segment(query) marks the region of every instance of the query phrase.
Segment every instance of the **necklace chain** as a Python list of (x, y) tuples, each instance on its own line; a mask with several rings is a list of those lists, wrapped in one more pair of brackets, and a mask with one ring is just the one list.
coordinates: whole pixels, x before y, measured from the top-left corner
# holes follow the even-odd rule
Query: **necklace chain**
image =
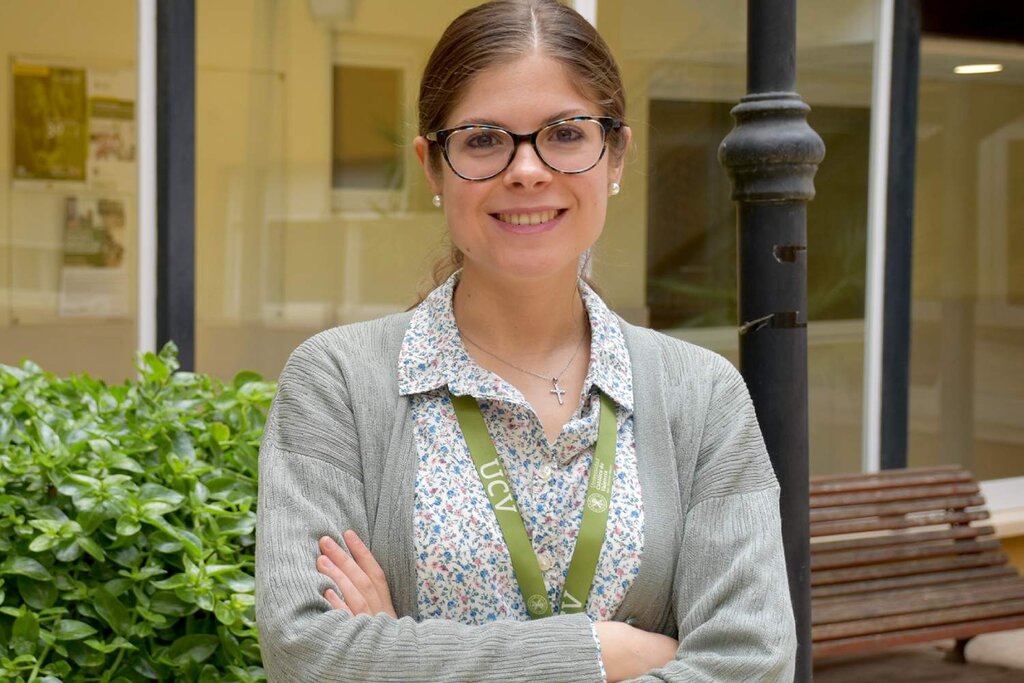
[(579, 352), (586, 337), (586, 332), (582, 333), (572, 355), (567, 363), (558, 374), (552, 377), (523, 368), (508, 361), (485, 348), (468, 336), (460, 328), (459, 332), (460, 336), (484, 353), (499, 361), (504, 364), (517, 370), (552, 383), (553, 389), (548, 392), (554, 394), (561, 406), (565, 403), (563, 397), (566, 392), (560, 387), (559, 382), (562, 376), (572, 364)]

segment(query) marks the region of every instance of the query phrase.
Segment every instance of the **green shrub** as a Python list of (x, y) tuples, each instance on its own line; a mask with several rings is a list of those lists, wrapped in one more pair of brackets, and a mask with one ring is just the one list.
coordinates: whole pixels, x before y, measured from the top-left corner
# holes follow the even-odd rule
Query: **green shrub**
[(201, 374), (177, 372), (177, 350), (171, 343), (157, 355), (146, 353), (136, 360), (141, 379), (113, 387), (82, 374), (61, 380), (28, 361), (18, 368), (0, 364), (0, 681), (264, 681), (254, 618), (254, 538), (258, 446), (275, 386), (253, 373), (240, 373), (229, 386)]

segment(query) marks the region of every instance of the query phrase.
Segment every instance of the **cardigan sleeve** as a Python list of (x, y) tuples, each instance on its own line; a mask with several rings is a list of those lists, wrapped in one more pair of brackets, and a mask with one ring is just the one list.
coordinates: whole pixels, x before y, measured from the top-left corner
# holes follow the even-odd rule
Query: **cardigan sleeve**
[(732, 365), (716, 355), (714, 379), (701, 439), (674, 582), (673, 606), (679, 633), (679, 648), (675, 661), (636, 680), (643, 682), (746, 681), (789, 683), (793, 679), (797, 641), (782, 544), (778, 499), (779, 491), (745, 383)]
[(352, 529), (364, 539), (370, 539), (361, 470), (359, 433), (342, 371), (323, 349), (308, 342), (293, 353), (281, 377), (260, 450), (258, 515), (256, 547), (256, 612), (263, 663), (270, 682), (337, 681), (503, 681), (518, 680), (592, 683), (602, 680), (590, 620), (584, 615), (568, 615), (527, 622), (503, 621), (477, 626), (442, 620), (417, 621), (409, 615), (397, 619), (382, 615), (353, 617), (331, 608), (322, 595), (331, 582), (315, 569), (319, 538), (327, 534), (337, 539), (345, 529)]

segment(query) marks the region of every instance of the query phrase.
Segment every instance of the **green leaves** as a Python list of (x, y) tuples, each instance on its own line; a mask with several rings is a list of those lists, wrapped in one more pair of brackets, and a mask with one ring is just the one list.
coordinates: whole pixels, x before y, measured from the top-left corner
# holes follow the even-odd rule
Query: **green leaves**
[(139, 491), (136, 499), (141, 505), (143, 512), (148, 515), (158, 516), (176, 510), (186, 498), (182, 494), (155, 483), (146, 483)]
[(212, 655), (219, 645), (219, 640), (216, 635), (197, 634), (183, 636), (175, 641), (168, 651), (168, 656), (175, 665), (184, 666), (190, 663), (200, 663), (206, 660)]
[(39, 620), (35, 613), (31, 612), (25, 612), (14, 620), (11, 637), (11, 647), (18, 655), (30, 653), (35, 650), (39, 636)]
[(170, 374), (170, 369), (166, 363), (160, 358), (151, 352), (146, 352), (142, 358), (146, 370), (149, 370), (145, 374), (147, 378), (158, 383), (166, 381)]
[(36, 560), (29, 557), (25, 557), (14, 555), (7, 558), (0, 566), (0, 575), (5, 574), (11, 574), (24, 576), (42, 581), (47, 581), (51, 579), (51, 575), (43, 565)]
[(132, 625), (132, 619), (128, 609), (111, 593), (103, 586), (93, 591), (93, 605), (98, 615), (120, 636), (130, 636)]
[(50, 581), (38, 581), (24, 577), (18, 577), (15, 584), (21, 597), (25, 604), (34, 609), (41, 610), (51, 607), (56, 603), (58, 592), (54, 583)]
[(61, 620), (57, 624), (53, 631), (54, 637), (58, 640), (68, 641), (75, 640), (80, 640), (97, 633), (97, 629), (84, 622), (76, 620)]
[(255, 373), (241, 372), (228, 385), (203, 374), (178, 372), (177, 350), (170, 344), (157, 354), (141, 354), (135, 359), (140, 378), (114, 387), (84, 375), (58, 379), (29, 361), (15, 367), (0, 364), (0, 679), (73, 682), (164, 680), (189, 682), (266, 680), (260, 662), (254, 612), (254, 544), (257, 452), (267, 411), (276, 387)]

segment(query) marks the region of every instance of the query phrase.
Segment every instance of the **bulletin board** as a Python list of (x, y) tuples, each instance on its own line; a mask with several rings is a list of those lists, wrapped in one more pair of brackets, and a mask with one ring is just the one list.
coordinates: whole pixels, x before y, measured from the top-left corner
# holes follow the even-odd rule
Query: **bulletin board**
[(56, 60), (17, 58), (10, 60), (12, 150), (9, 213), (11, 242), (10, 246), (11, 316), (15, 324), (49, 323), (71, 319), (129, 318), (134, 315), (136, 196), (136, 77), (134, 68), (89, 67)]

